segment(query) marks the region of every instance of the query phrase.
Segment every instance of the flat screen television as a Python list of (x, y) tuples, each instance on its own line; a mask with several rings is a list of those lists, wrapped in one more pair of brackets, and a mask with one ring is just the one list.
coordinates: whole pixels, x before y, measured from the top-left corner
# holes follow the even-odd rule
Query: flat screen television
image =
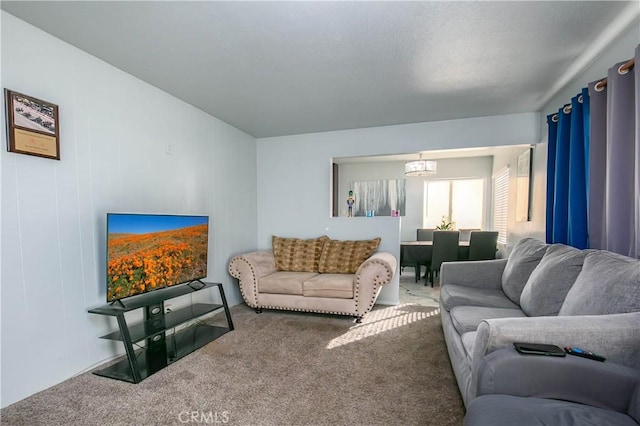
[(208, 216), (107, 213), (107, 301), (112, 302), (135, 295), (205, 278), (207, 274), (208, 232)]

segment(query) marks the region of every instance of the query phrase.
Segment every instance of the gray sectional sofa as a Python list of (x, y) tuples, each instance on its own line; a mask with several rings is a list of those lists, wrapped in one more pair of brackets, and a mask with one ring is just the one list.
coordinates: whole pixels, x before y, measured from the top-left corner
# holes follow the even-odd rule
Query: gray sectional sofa
[(441, 285), (440, 304), (444, 335), (451, 362), (464, 403), (468, 405), (476, 395), (477, 375), (480, 364), (489, 353), (512, 346), (514, 341), (581, 347), (601, 354), (611, 361), (640, 371), (640, 260), (600, 250), (580, 250), (560, 244), (549, 245), (527, 237), (516, 244), (508, 258), (485, 261), (443, 263), (441, 270)]

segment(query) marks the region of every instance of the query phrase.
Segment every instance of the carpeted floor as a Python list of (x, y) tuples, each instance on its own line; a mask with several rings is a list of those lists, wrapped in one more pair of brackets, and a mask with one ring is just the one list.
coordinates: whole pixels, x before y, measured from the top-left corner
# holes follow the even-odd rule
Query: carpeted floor
[[(365, 318), (362, 324), (356, 324), (349, 317), (272, 311), (257, 314), (243, 305), (232, 307), (232, 315), (237, 329), (136, 385), (85, 373), (3, 409), (0, 418), (2, 425), (175, 425), (188, 423), (254, 425), (461, 425), (464, 411), (446, 352), (438, 308), (414, 304), (402, 304), (390, 307), (379, 306)], [(219, 315), (208, 321), (224, 323), (224, 315)]]

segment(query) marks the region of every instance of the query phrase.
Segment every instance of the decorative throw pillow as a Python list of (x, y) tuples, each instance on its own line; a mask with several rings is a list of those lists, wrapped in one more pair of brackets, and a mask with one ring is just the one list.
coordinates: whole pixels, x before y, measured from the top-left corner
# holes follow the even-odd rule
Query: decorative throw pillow
[(586, 250), (581, 250), (561, 244), (553, 244), (547, 250), (540, 262), (531, 274), (521, 294), (520, 305), (523, 311), (529, 316), (546, 316), (557, 315), (569, 291), (575, 282), (582, 269), (585, 257), (590, 252)]
[(325, 243), (319, 265), (319, 273), (342, 273), (351, 274), (355, 273), (360, 265), (375, 252), (378, 247), (381, 240), (379, 237), (372, 240), (347, 241), (329, 240)]
[(272, 245), (277, 269), (280, 271), (303, 272), (318, 272), (319, 261), (326, 241), (329, 239), (326, 235), (315, 239), (307, 239), (285, 238), (274, 236), (272, 238)]
[(598, 250), (589, 253), (585, 259), (582, 270), (568, 294), (560, 310), (559, 315), (599, 315), (635, 312), (640, 311), (640, 261), (610, 252)]
[(524, 238), (517, 243), (512, 250), (508, 258), (502, 278), (502, 290), (509, 299), (515, 303), (519, 303), (522, 291), (529, 277), (540, 261), (548, 248), (548, 245), (538, 240), (531, 238)]

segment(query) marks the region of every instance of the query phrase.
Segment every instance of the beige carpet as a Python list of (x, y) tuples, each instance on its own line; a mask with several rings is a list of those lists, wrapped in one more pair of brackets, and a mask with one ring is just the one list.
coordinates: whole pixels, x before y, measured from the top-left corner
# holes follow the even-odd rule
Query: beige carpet
[[(461, 425), (464, 411), (446, 352), (438, 309), (410, 303), (392, 307), (380, 306), (366, 317), (362, 324), (356, 324), (347, 317), (272, 311), (257, 314), (243, 305), (232, 308), (235, 330), (136, 385), (85, 373), (10, 406), (0, 412), (1, 425), (134, 425), (225, 424), (248, 425)], [(224, 317), (219, 315), (211, 321), (222, 322)]]

